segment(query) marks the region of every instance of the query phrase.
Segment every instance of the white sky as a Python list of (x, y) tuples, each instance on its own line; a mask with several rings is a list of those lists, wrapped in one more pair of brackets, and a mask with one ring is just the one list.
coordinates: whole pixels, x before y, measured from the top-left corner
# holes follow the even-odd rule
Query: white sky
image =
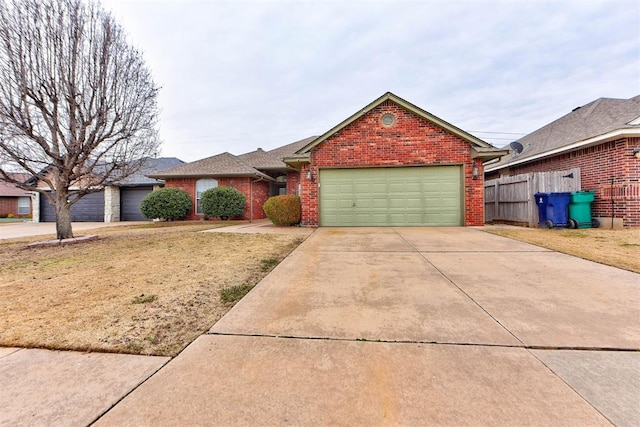
[(597, 1), (479, 1), (233, 1), (101, 0), (104, 7), (112, 12), (128, 34), (130, 43), (141, 49), (157, 83), (160, 87), (162, 155), (192, 161), (227, 151), (237, 155), (261, 147), (268, 150), (313, 135), (320, 135), (389, 90), (429, 112), (499, 147), (506, 144), (599, 97), (630, 98), (640, 94), (640, 2), (631, 0)]

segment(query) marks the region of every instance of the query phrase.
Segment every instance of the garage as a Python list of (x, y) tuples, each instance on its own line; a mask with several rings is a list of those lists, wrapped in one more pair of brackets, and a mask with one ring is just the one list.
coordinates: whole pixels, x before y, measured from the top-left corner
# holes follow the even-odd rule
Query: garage
[(462, 172), (460, 166), (425, 166), (423, 167), (388, 167), (341, 169), (323, 169), (319, 170), (320, 214), (320, 226), (462, 226)]
[(121, 205), (120, 218), (121, 221), (141, 221), (148, 220), (142, 214), (140, 210), (140, 204), (143, 198), (148, 194), (153, 191), (153, 186), (141, 186), (137, 187), (120, 187), (120, 201)]
[[(71, 221), (76, 222), (104, 222), (104, 210), (105, 206), (104, 197), (104, 190), (96, 193), (91, 193), (85, 196), (71, 207)], [(54, 207), (49, 204), (47, 197), (43, 196), (40, 199), (40, 222), (55, 222), (56, 219)]]

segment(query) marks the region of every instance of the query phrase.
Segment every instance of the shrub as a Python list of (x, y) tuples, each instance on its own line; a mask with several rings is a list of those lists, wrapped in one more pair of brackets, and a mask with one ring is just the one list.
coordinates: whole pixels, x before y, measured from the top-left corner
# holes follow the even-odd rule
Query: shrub
[(185, 219), (192, 207), (193, 203), (191, 198), (188, 193), (183, 190), (176, 188), (163, 188), (150, 192), (141, 202), (140, 209), (143, 215), (149, 219), (163, 219), (168, 220)]
[(272, 221), (274, 225), (281, 226), (291, 226), (299, 223), (301, 219), (301, 206), (300, 197), (293, 195), (284, 195), (278, 196), (270, 197), (263, 206), (263, 209), (268, 218)]
[(202, 193), (201, 200), (202, 210), (205, 215), (211, 217), (219, 217), (222, 219), (227, 219), (230, 217), (243, 217), (246, 202), (246, 198), (241, 192), (231, 187), (223, 186), (210, 189)]

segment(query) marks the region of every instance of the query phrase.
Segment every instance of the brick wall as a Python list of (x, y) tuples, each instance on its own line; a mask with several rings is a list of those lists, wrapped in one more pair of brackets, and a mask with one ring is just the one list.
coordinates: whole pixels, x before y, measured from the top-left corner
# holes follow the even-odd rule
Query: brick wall
[[(235, 177), (233, 178), (225, 177), (217, 179), (219, 186), (229, 186), (238, 190), (244, 194), (246, 199), (246, 204), (244, 213), (242, 219), (251, 219), (251, 213), (250, 193), (252, 193), (253, 201), (253, 220), (266, 218), (262, 206), (269, 196), (269, 181), (257, 181), (253, 178), (247, 177)], [(175, 178), (171, 179), (167, 179), (165, 183), (165, 187), (179, 188), (187, 192), (191, 197), (193, 201), (193, 207), (187, 218), (193, 220), (202, 219), (203, 215), (199, 215), (195, 213), (196, 209), (196, 183), (199, 178)], [(250, 181), (254, 181), (252, 185), (252, 191), (250, 191)]]
[(581, 168), (581, 182), (582, 190), (595, 190), (595, 199), (592, 205), (592, 215), (598, 217), (611, 217), (613, 213), (616, 218), (623, 218), (623, 225), (629, 227), (640, 227), (640, 160), (631, 155), (634, 148), (640, 148), (640, 138), (622, 138), (617, 140), (607, 142), (549, 158), (511, 167), (506, 172), (511, 176), (525, 173), (564, 170), (576, 167)]
[[(300, 174), (302, 183), (302, 224), (314, 226), (318, 225), (318, 189), (317, 185), (318, 169), (325, 167), (396, 166), (425, 165), (464, 165), (464, 225), (482, 225), (484, 221), (483, 185), (482, 179), (472, 180), (471, 148), (469, 143), (392, 102), (387, 101), (366, 114), (314, 148), (311, 154), (311, 164), (303, 167)], [(388, 127), (382, 124), (381, 118), (384, 113), (392, 113), (396, 118), (395, 123)], [(315, 182), (306, 179), (306, 172), (311, 169)], [(482, 165), (480, 159), (475, 160), (482, 178)]]
[(287, 172), (286, 190), (288, 195), (299, 195), (300, 173), (296, 172)]
[(0, 214), (4, 215), (9, 214), (16, 216), (18, 215), (18, 197), (0, 197)]

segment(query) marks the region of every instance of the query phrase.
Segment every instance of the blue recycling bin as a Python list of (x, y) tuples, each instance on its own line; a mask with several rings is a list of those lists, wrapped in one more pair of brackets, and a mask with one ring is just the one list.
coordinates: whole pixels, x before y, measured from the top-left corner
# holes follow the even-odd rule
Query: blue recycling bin
[(541, 192), (534, 195), (539, 215), (539, 225), (549, 228), (564, 228), (569, 226), (569, 206), (571, 199), (571, 192), (563, 192), (543, 193)]

